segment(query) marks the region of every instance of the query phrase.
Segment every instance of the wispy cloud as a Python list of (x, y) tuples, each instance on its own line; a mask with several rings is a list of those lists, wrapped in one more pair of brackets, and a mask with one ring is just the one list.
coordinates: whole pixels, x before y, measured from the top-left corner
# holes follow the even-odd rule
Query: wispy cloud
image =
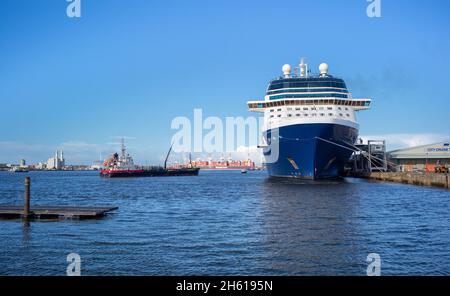
[(25, 152), (31, 152), (42, 151), (48, 149), (48, 146), (39, 144), (32, 144), (32, 145), (19, 142), (9, 141), (0, 141), (0, 149), (10, 151), (19, 150)]
[(241, 160), (250, 158), (251, 159), (257, 163), (260, 164), (263, 155), (262, 150), (256, 146), (241, 146), (237, 148), (236, 152), (232, 153), (232, 157), (235, 159)]
[(93, 144), (84, 142), (76, 141), (71, 141), (69, 142), (63, 142), (60, 146), (63, 148), (61, 149), (70, 150), (74, 150), (78, 151), (83, 150), (91, 150), (89, 151), (101, 149), (101, 146), (97, 144)]
[(0, 141), (0, 162), (5, 163), (18, 163), (21, 158), (28, 160), (34, 159), (40, 159), (40, 156), (47, 154), (51, 150), (49, 146), (38, 144), (28, 144), (20, 142), (8, 141)]

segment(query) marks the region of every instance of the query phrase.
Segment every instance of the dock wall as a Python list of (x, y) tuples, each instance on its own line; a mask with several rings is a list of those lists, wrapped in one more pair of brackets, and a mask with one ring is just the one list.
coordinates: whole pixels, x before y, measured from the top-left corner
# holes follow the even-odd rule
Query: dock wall
[(368, 178), (377, 180), (393, 182), (407, 184), (425, 186), (429, 186), (445, 188), (450, 189), (449, 178), (450, 180), (449, 174), (422, 173), (400, 172), (373, 172), (369, 174)]

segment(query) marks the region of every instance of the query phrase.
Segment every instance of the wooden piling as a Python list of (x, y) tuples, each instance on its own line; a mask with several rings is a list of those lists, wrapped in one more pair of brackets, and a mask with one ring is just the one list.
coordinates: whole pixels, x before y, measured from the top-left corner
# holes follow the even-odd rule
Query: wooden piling
[(25, 176), (25, 181), (24, 200), (24, 206), (23, 217), (26, 219), (30, 217), (30, 177), (28, 176), (26, 178)]
[(0, 218), (22, 218), (25, 223), (36, 219), (73, 218), (84, 219), (104, 217), (108, 213), (118, 209), (118, 207), (110, 206), (62, 206), (48, 205), (44, 206), (40, 205), (34, 205), (32, 211), (30, 205), (30, 177), (25, 177), (24, 201), (24, 205), (0, 205)]

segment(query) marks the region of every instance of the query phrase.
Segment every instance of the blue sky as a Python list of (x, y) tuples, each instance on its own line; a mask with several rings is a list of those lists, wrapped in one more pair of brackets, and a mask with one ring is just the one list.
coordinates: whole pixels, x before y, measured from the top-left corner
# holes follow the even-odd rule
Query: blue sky
[(16, 162), (23, 157), (31, 162), (46, 161), (56, 148), (65, 148), (69, 163), (89, 163), (101, 153), (111, 152), (118, 136), (128, 136), (129, 146), (140, 161), (160, 162), (174, 133), (169, 126), (175, 116), (193, 117), (193, 108), (203, 108), (204, 116), (250, 116), (245, 106), (248, 99), (262, 99), (269, 80), (279, 75), (283, 63), (295, 64), (304, 56), (314, 72), (322, 61), (330, 64), (330, 73), (344, 78), (354, 97), (370, 97), (374, 99), (372, 110), (359, 113), (360, 134), (371, 137), (384, 137), (391, 140), (390, 147), (450, 139), (448, 124), (450, 105), (447, 70), (450, 66), (450, 1), (382, 0), (382, 18), (368, 18), (366, 14), (367, 0), (215, 1), (81, 0), (81, 19), (66, 17), (66, 0), (1, 0), (0, 8), (0, 162)]

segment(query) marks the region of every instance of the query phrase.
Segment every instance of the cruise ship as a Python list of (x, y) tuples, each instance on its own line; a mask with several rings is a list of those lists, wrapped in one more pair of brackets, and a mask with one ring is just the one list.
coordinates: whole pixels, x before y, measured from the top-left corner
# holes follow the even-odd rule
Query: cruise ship
[(288, 177), (310, 179), (320, 179), (331, 178), (340, 176), (349, 158), (356, 149), (354, 145), (358, 137), (359, 127), (356, 118), (356, 112), (371, 108), (371, 99), (364, 98), (358, 99), (352, 97), (343, 79), (335, 77), (329, 74), (329, 67), (325, 62), (319, 65), (319, 74), (313, 76), (308, 69), (307, 65), (302, 58), (299, 66), (293, 69), (288, 63), (282, 67), (283, 75), (270, 81), (264, 100), (247, 102), (249, 111), (264, 113), (264, 122), (262, 130), (263, 138), (262, 146), (269, 175), (275, 177)]

